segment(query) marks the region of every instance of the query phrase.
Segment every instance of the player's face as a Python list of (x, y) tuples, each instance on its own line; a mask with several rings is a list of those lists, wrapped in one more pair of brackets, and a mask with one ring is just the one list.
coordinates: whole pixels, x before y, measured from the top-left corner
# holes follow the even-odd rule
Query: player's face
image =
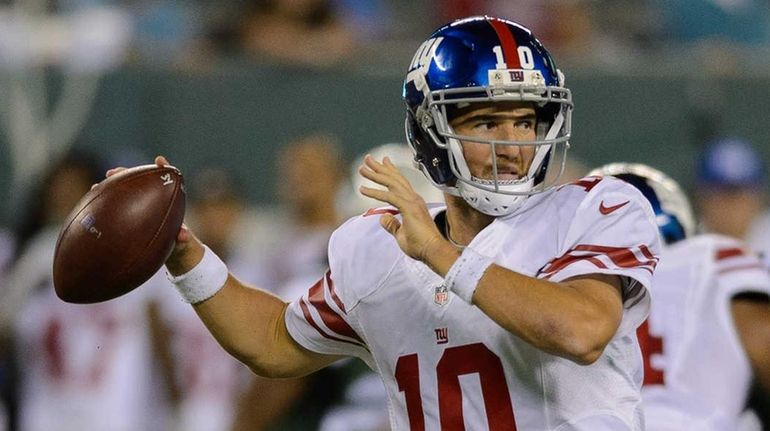
[[(449, 122), (456, 134), (498, 141), (532, 141), (536, 139), (536, 113), (532, 103), (514, 102), (478, 104), (461, 111)], [(533, 159), (535, 152), (535, 146), (496, 145), (497, 180), (515, 180), (525, 175)], [(492, 148), (490, 144), (467, 141), (463, 141), (463, 153), (472, 175), (482, 179), (493, 179)]]

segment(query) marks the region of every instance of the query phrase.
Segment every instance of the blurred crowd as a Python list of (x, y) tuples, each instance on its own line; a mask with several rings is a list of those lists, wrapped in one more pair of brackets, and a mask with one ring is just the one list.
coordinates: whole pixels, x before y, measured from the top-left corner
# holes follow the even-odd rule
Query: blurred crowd
[(13, 69), (42, 64), (63, 64), (75, 69), (100, 70), (124, 63), (192, 68), (203, 67), (236, 58), (245, 58), (256, 62), (286, 64), (304, 67), (361, 66), (358, 54), (366, 54), (367, 62), (385, 63), (404, 47), (403, 41), (417, 40), (440, 24), (462, 16), (482, 13), (515, 19), (533, 30), (563, 63), (621, 65), (642, 54), (682, 54), (693, 51), (714, 68), (732, 68), (730, 60), (745, 47), (767, 47), (770, 42), (770, 4), (761, 0), (629, 0), (617, 1), (595, 0), (414, 0), (252, 0), (247, 2), (190, 0), (179, 1), (161, 0), (117, 1), (104, 0), (12, 1), (0, 2), (0, 65)]
[[(58, 301), (52, 288), (51, 266), (58, 229), (83, 194), (117, 161), (81, 152), (77, 143), (74, 151), (51, 163), (27, 196), (13, 223), (0, 230), (0, 430), (143, 430), (202, 431), (387, 429), (387, 406), (382, 404), (381, 381), (353, 360), (297, 380), (267, 380), (255, 377), (215, 343), (190, 306), (181, 302), (161, 272), (139, 289), (112, 302), (77, 307)], [(559, 60), (576, 64), (600, 63), (611, 66), (627, 60), (630, 52), (669, 53), (688, 45), (719, 69), (731, 66), (722, 60), (745, 47), (770, 46), (770, 3), (758, 0), (520, 0), (254, 0), (249, 2), (188, 0), (141, 0), (129, 2), (97, 0), (62, 0), (51, 2), (0, 1), (0, 68), (15, 69), (52, 64), (97, 71), (124, 64), (197, 68), (234, 58), (301, 67), (357, 66), (357, 59), (384, 63), (392, 50), (413, 49), (414, 45), (399, 42), (420, 38), (441, 23), (473, 12), (515, 17), (539, 35)], [(223, 166), (211, 165), (189, 173), (187, 222), (244, 282), (269, 289), (289, 302), (299, 296), (326, 270), (326, 244), (332, 231), (347, 219), (379, 205), (355, 192), (363, 180), (355, 172), (363, 156), (345, 163), (339, 138), (323, 130), (280, 144), (277, 188), (273, 205), (253, 207), (240, 179)], [(768, 206), (768, 166), (756, 144), (737, 137), (722, 137), (704, 142), (691, 172), (701, 230), (743, 239), (770, 263), (770, 210)], [(443, 199), (412, 166), (405, 144), (372, 145), (374, 156), (390, 156), (430, 202)], [(770, 430), (770, 400), (765, 389), (757, 383), (750, 403)], [(578, 162), (569, 166), (563, 181), (581, 177), (590, 169)]]

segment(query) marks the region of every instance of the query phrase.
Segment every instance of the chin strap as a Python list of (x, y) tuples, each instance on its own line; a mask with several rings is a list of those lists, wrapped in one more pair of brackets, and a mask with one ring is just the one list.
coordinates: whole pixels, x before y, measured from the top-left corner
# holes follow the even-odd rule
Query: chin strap
[[(534, 177), (537, 173), (539, 169), (552, 147), (551, 145), (538, 146), (537, 150), (528, 170), (528, 177)], [(544, 140), (551, 140), (555, 139), (564, 124), (565, 118), (564, 113), (559, 112), (545, 136)]]

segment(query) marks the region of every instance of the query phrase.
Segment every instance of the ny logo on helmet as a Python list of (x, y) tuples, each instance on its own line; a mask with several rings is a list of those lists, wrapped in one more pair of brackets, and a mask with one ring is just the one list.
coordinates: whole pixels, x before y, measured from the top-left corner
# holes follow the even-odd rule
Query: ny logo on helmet
[(438, 47), (444, 38), (438, 37), (436, 38), (431, 38), (422, 43), (415, 54), (410, 64), (409, 71), (406, 77), (406, 83), (412, 82), (417, 90), (422, 92), (425, 97), (429, 96), (430, 90), (425, 79), (429, 69), (431, 60), (435, 54)]

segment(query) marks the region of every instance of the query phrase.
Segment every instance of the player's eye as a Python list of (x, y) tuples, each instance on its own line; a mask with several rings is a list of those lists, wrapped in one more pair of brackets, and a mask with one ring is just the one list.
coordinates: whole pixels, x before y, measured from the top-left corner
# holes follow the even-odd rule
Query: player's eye
[(486, 131), (493, 130), (499, 125), (496, 121), (481, 121), (474, 124), (473, 128), (476, 130)]
[(525, 120), (520, 120), (515, 122), (514, 127), (518, 129), (528, 130), (533, 129), (534, 129), (535, 125), (535, 121), (531, 119), (527, 119)]

